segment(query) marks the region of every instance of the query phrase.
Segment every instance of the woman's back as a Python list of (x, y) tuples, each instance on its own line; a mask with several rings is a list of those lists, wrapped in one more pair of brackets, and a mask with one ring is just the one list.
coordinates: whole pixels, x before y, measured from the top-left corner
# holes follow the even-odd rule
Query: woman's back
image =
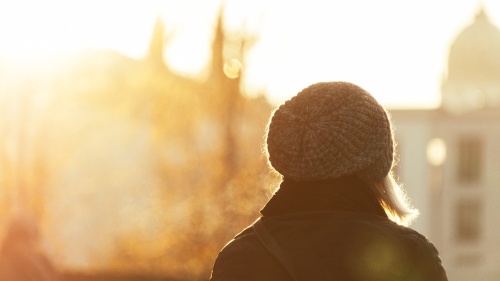
[[(342, 182), (348, 186), (317, 186), (308, 188), (315, 191), (306, 195), (300, 191), (307, 188), (287, 186), (279, 190), (262, 211), (264, 215), (262, 220), (268, 230), (291, 262), (300, 280), (342, 280), (346, 281), (379, 280), (389, 281), (404, 280), (421, 281), (446, 280), (444, 269), (440, 266), (440, 261), (437, 250), (424, 236), (409, 228), (397, 224), (388, 219), (376, 200), (375, 196), (359, 182), (350, 180)], [(223, 249), (215, 263), (211, 280), (291, 280), (289, 275), (276, 259), (269, 253), (259, 240), (251, 226), (239, 234)]]
[(226, 245), (217, 258), (213, 268), (211, 281), (274, 280), (292, 280), (385, 281), (446, 281), (447, 277), (435, 247), (422, 235), (404, 226), (418, 215), (418, 211), (409, 205), (406, 195), (394, 179), (391, 172), (394, 164), (395, 145), (392, 125), (388, 113), (368, 92), (356, 85), (346, 82), (321, 82), (309, 86), (281, 105), (273, 114), (270, 120), (266, 137), (266, 145), (269, 164), (283, 179), (279, 189), (261, 212), (263, 216), (256, 227), (249, 227)]

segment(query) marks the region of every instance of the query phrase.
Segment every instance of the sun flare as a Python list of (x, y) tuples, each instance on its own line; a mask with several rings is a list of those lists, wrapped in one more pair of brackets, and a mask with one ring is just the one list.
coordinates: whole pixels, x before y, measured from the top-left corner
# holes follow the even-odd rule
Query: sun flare
[(142, 56), (145, 52), (155, 18), (155, 11), (146, 5), (141, 5), (140, 1), (69, 1), (47, 0), (45, 1), (2, 1), (0, 7), (0, 56), (16, 60), (21, 60), (26, 58), (71, 53), (87, 48), (119, 50), (132, 56)]

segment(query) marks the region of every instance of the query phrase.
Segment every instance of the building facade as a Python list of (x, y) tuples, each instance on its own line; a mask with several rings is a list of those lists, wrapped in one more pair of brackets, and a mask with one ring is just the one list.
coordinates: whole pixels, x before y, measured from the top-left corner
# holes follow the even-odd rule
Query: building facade
[(416, 206), (421, 210), (421, 216), (413, 226), (426, 235), (439, 249), (450, 280), (500, 280), (500, 224), (498, 224), (500, 211), (500, 30), (491, 22), (482, 8), (476, 15), (472, 23), (461, 32), (450, 47), (448, 66), (441, 86), (442, 102), (439, 108), (428, 110), (392, 110), (400, 158), (397, 172), (400, 179)]

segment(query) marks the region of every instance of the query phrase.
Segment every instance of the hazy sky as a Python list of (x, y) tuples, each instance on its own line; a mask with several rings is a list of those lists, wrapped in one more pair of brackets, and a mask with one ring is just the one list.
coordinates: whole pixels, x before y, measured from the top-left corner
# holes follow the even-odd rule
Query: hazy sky
[[(247, 31), (257, 40), (246, 61), (245, 89), (251, 93), (267, 91), (272, 101), (279, 103), (316, 81), (343, 80), (354, 82), (367, 89), (384, 104), (390, 107), (431, 107), (439, 104), (439, 86), (445, 70), (449, 46), (460, 31), (472, 22), (480, 6), (484, 6), (487, 14), (495, 25), (500, 26), (500, 1), (488, 0), (378, 0), (330, 0), (226, 0), (226, 25), (230, 29), (246, 23)], [(171, 42), (166, 52), (169, 63), (175, 70), (188, 75), (196, 75), (206, 64), (220, 0), (121, 0), (117, 1), (105, 0), (22, 0), (14, 1), (0, 0), (0, 57), (24, 61), (57, 53), (71, 53), (85, 48), (112, 49), (136, 58), (141, 58), (147, 50), (154, 22), (158, 15), (163, 17)]]

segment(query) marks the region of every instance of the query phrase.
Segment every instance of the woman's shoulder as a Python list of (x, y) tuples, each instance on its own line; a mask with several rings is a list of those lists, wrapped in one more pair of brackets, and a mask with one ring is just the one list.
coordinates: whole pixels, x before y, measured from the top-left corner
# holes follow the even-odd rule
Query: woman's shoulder
[(401, 242), (412, 246), (412, 248), (421, 249), (420, 254), (424, 255), (428, 255), (433, 258), (439, 256), (438, 252), (436, 248), (433, 244), (426, 236), (415, 230), (409, 227), (398, 224), (389, 220), (382, 222), (382, 224), (386, 230), (388, 235), (396, 240), (400, 240)]
[(427, 237), (416, 230), (406, 226), (398, 224), (387, 218), (378, 216), (366, 215), (360, 215), (355, 227), (359, 227), (362, 232), (370, 232), (375, 238), (373, 239), (381, 239), (382, 236), (384, 240), (390, 241), (396, 246), (410, 250), (412, 256), (422, 258), (436, 259), (439, 260), (439, 254), (436, 248), (433, 244)]
[(422, 277), (422, 280), (447, 280), (446, 273), (442, 265), (442, 262), (437, 249), (431, 241), (426, 236), (415, 230), (406, 226), (400, 225), (389, 220), (381, 222), (382, 228), (378, 236), (382, 244), (385, 244), (385, 252), (393, 257), (392, 259), (399, 265), (399, 270), (409, 272), (413, 275)]
[(288, 280), (288, 275), (271, 255), (267, 251), (261, 243), (251, 227), (248, 227), (223, 247), (216, 259), (213, 268), (210, 280), (213, 281), (237, 280), (246, 281), (269, 280)]

